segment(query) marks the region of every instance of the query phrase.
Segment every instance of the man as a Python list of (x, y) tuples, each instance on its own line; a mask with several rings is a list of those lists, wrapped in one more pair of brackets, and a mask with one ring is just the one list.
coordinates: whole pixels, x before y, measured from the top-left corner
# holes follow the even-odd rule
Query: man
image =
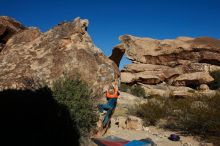
[(100, 112), (103, 113), (104, 111), (108, 111), (107, 112), (104, 118), (103, 123), (103, 127), (107, 127), (106, 126), (110, 119), (117, 104), (117, 100), (119, 96), (118, 88), (116, 80), (113, 84), (112, 82), (112, 86), (111, 84), (109, 87), (105, 92), (107, 100), (107, 104), (99, 104), (98, 107)]

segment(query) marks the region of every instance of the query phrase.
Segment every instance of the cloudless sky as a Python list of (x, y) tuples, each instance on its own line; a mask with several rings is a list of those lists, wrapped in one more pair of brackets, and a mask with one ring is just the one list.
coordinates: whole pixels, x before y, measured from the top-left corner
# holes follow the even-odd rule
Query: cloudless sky
[[(208, 36), (220, 39), (220, 0), (0, 0), (0, 15), (6, 15), (14, 18), (22, 23), (26, 26), (35, 26), (39, 28), (44, 32), (56, 25), (62, 21), (69, 21), (78, 16), (89, 20), (89, 24), (88, 31), (96, 46), (100, 48), (104, 53), (105, 55), (109, 56), (114, 46), (120, 43), (118, 39), (119, 35), (129, 34), (142, 37), (151, 37), (157, 39), (175, 38), (179, 36), (188, 36), (193, 37)], [(121, 68), (130, 62), (123, 57), (120, 67)]]

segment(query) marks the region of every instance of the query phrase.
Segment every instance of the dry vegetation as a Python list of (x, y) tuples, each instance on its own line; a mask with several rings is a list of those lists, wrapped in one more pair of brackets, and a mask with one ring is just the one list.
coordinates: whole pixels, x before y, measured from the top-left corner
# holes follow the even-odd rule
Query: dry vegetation
[(202, 96), (197, 98), (184, 98), (180, 99), (170, 98), (156, 97), (152, 98), (146, 103), (139, 105), (135, 109), (132, 109), (132, 113), (140, 117), (145, 121), (145, 125), (157, 125), (161, 119), (167, 121), (163, 125), (159, 125), (164, 128), (168, 128), (173, 130), (177, 130), (182, 132), (185, 134), (195, 135), (199, 136), (203, 139), (213, 142), (218, 146), (220, 143), (220, 136), (219, 138), (220, 132), (220, 91), (215, 96), (211, 97)]

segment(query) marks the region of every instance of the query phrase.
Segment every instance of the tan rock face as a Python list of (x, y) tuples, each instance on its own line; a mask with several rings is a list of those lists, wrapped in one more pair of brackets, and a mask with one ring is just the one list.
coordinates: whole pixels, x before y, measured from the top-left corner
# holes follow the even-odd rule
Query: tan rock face
[(25, 27), (20, 23), (9, 17), (5, 16), (0, 16), (0, 51), (2, 50), (4, 46), (7, 42), (10, 37), (15, 34), (25, 29)]
[(180, 37), (174, 40), (157, 40), (149, 38), (142, 38), (136, 37), (129, 35), (120, 36), (121, 44), (117, 45), (114, 49), (118, 51), (121, 49), (126, 55), (133, 63), (126, 66), (122, 71), (122, 82), (129, 83), (142, 83), (150, 85), (155, 85), (161, 83), (165, 83), (169, 85), (180, 86), (198, 86), (202, 84), (206, 84), (214, 80), (210, 75), (209, 72), (217, 69), (220, 64), (220, 40), (205, 37), (203, 38), (198, 38)]
[[(18, 89), (25, 88), (37, 89), (38, 84), (45, 84), (49, 86), (57, 79), (66, 75), (74, 78), (78, 73), (81, 76), (82, 80), (86, 81), (89, 85), (91, 87), (98, 92), (101, 92), (103, 86), (109, 83), (119, 76), (119, 71), (116, 65), (110, 59), (103, 55), (100, 49), (95, 46), (86, 30), (88, 26), (88, 20), (84, 20), (77, 18), (73, 21), (60, 24), (42, 34), (37, 28), (27, 28), (21, 32), (15, 34), (8, 39), (4, 47), (0, 53), (0, 89), (7, 89), (14, 88)], [(16, 24), (20, 24), (17, 21)]]
[(143, 127), (143, 123), (142, 119), (139, 118), (134, 116), (128, 116), (126, 117), (120, 116), (115, 119), (115, 124), (117, 124), (119, 128), (133, 130), (144, 130)]
[(161, 84), (155, 85), (151, 85), (141, 84), (145, 91), (146, 95), (151, 96), (158, 96), (167, 98), (172, 97), (192, 97), (207, 96), (212, 96), (216, 94), (216, 91), (214, 90), (209, 90), (208, 86), (204, 84), (200, 85), (201, 86), (197, 88), (200, 90), (196, 90), (189, 87), (181, 86), (172, 86), (165, 84), (166, 85)]
[(175, 77), (174, 85), (179, 86), (185, 86), (189, 85), (187, 86), (194, 85), (200, 85), (204, 83), (204, 84), (207, 83), (208, 83), (214, 80), (209, 74), (208, 72), (195, 72), (193, 73), (189, 73), (181, 75), (176, 78)]
[(204, 84), (201, 84), (199, 88), (199, 90), (204, 91), (209, 91), (209, 89), (208, 85)]
[(220, 40), (215, 39), (211, 38), (189, 38), (181, 37), (174, 40), (156, 40), (149, 38), (141, 38), (128, 35), (125, 35), (120, 37), (122, 44), (121, 44), (117, 46), (122, 46), (122, 49), (126, 48), (125, 52), (129, 59), (134, 60), (141, 63), (150, 64), (168, 65), (169, 66), (177, 65), (179, 62), (179, 60), (188, 60), (191, 62), (209, 62), (213, 64), (220, 64), (220, 62), (219, 57), (215, 56), (220, 54)]
[(143, 123), (142, 119), (139, 118), (134, 116), (128, 116), (126, 123), (127, 123), (127, 129), (134, 130), (143, 130)]
[(179, 68), (174, 68), (174, 69), (168, 66), (160, 65), (146, 64), (134, 63), (126, 66), (125, 67), (122, 71), (121, 76), (122, 81), (128, 83), (134, 83), (138, 81), (139, 82), (147, 84), (157, 84), (162, 82), (167, 79), (172, 77), (173, 76), (178, 75), (182, 73), (182, 70), (177, 69)]

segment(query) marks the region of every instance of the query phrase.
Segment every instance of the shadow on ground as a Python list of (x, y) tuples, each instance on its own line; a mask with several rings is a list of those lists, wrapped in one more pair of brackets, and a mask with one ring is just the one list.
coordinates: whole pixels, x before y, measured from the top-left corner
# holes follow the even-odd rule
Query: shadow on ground
[(23, 91), (19, 90), (8, 90), (0, 92), (0, 145), (4, 145), (33, 146), (40, 146), (44, 145), (51, 146), (78, 146), (80, 137), (78, 129), (72, 123), (68, 109), (64, 106), (59, 105), (53, 98), (51, 92), (48, 88), (43, 88), (36, 91), (26, 90)]

